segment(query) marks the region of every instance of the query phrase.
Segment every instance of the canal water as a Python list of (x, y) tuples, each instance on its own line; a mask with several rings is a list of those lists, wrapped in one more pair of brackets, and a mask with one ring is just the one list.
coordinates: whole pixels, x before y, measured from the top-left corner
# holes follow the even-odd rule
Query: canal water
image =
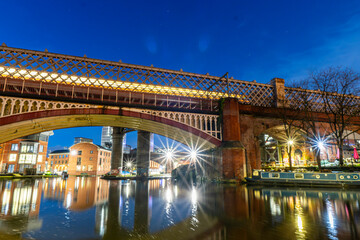
[(230, 186), (210, 183), (202, 184), (173, 183), (169, 180), (153, 180), (148, 182), (124, 181), (108, 181), (93, 177), (70, 177), (65, 180), (60, 178), (31, 180), (0, 180), (0, 239), (159, 239), (295, 239), (359, 239), (360, 223), (360, 211), (359, 207), (360, 191), (332, 189), (269, 188), (238, 186)]

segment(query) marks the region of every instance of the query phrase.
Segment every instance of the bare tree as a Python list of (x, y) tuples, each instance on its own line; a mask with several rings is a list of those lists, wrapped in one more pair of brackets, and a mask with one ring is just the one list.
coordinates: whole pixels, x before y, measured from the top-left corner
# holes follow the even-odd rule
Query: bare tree
[(307, 89), (311, 88), (311, 82), (307, 79), (296, 83), (292, 83), (291, 87), (297, 92), (296, 99), (289, 103), (291, 108), (301, 110), (300, 126), (305, 132), (306, 137), (308, 146), (312, 149), (318, 166), (319, 171), (322, 171), (321, 160), (320, 155), (322, 146), (325, 140), (329, 134), (323, 124), (318, 118), (318, 113), (314, 109), (314, 105), (313, 101), (312, 96)]
[[(360, 116), (360, 98), (357, 96), (359, 92), (360, 75), (349, 68), (341, 67), (331, 67), (329, 68), (312, 73), (310, 77), (311, 82), (315, 88), (319, 90), (318, 94), (321, 100), (322, 107), (321, 111), (325, 112), (328, 120), (329, 125), (339, 150), (339, 158), (341, 167), (344, 163), (343, 158), (343, 146), (345, 138), (354, 132), (359, 130), (359, 128), (354, 129), (354, 118)], [(313, 104), (319, 104), (319, 102), (313, 102)], [(344, 131), (346, 130), (352, 130), (350, 131)]]
[(292, 170), (293, 166), (292, 165), (292, 153), (293, 147), (300, 143), (302, 140), (304, 135), (302, 131), (301, 127), (299, 123), (300, 113), (299, 111), (295, 111), (289, 107), (287, 103), (286, 103), (281, 107), (277, 107), (276, 109), (278, 118), (281, 120), (283, 129), (282, 130), (282, 136), (278, 139), (280, 143), (284, 146), (288, 156), (290, 170)]

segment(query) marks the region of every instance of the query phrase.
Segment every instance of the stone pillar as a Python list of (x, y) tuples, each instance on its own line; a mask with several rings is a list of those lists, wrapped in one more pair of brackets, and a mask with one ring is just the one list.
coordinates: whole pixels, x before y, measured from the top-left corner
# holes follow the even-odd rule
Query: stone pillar
[(285, 93), (285, 85), (284, 87), (285, 80), (280, 78), (273, 78), (271, 81), (271, 83), (274, 87), (274, 106), (277, 107), (286, 107), (287, 103), (286, 104)]
[(140, 177), (148, 177), (149, 175), (150, 154), (150, 137), (151, 133), (144, 131), (140, 131), (139, 129), (138, 133), (137, 146), (137, 154), (136, 158), (137, 170), (137, 176)]
[(113, 127), (112, 140), (112, 147), (111, 164), (111, 168), (112, 170), (122, 169), (119, 171), (122, 171), (123, 165), (123, 144), (125, 133), (123, 133), (122, 128), (118, 127)]
[(238, 100), (234, 98), (227, 98), (224, 103), (223, 112), (223, 124), (222, 128), (223, 132), (222, 155), (223, 163), (223, 177), (226, 179), (233, 179), (235, 178), (240, 180), (243, 179), (246, 174), (246, 166), (244, 146), (241, 142), (240, 121), (239, 123), (240, 117), (239, 113)]

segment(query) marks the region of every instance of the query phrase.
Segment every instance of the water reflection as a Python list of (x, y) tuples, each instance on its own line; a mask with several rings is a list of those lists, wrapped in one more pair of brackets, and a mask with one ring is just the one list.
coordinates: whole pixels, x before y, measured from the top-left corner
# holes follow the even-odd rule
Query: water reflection
[(0, 181), (0, 239), (151, 239), (220, 239), (358, 239), (360, 211), (359, 206), (360, 192), (355, 190), (282, 189), (238, 186), (238, 187), (209, 184), (202, 184), (194, 186), (175, 184), (165, 180), (156, 180), (147, 182), (135, 181), (109, 181), (88, 177), (74, 177), (66, 180), (58, 179)]
[(263, 219), (258, 219), (263, 228), (270, 228), (268, 238), (276, 238), (282, 231), (285, 239), (359, 239), (358, 231), (360, 227), (359, 222), (360, 213), (359, 206), (360, 192), (353, 190), (331, 190), (325, 189), (321, 190), (311, 189), (303, 189), (299, 190), (293, 189), (274, 189), (248, 188), (247, 191), (254, 196), (254, 198), (263, 202), (264, 209), (262, 215)]
[(38, 180), (34, 181), (8, 181), (0, 181), (0, 210), (1, 208), (0, 217), (0, 238), (15, 239), (20, 239), (22, 232), (40, 229), (43, 221), (38, 218), (39, 214), (41, 194), (42, 182)]

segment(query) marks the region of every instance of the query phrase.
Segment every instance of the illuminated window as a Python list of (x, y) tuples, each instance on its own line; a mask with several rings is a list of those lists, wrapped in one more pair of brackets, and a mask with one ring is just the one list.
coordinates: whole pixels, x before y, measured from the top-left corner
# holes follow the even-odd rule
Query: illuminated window
[(10, 154), (9, 159), (9, 161), (16, 161), (17, 155), (18, 154)]
[(86, 171), (86, 165), (83, 165), (82, 167), (82, 171)]
[(42, 155), (39, 155), (38, 158), (38, 162), (42, 162)]
[(92, 171), (93, 169), (93, 165), (88, 165), (88, 171)]
[(25, 153), (26, 152), (27, 146), (23, 144), (21, 146), (21, 152)]
[(12, 144), (11, 147), (11, 151), (18, 151), (18, 144)]

